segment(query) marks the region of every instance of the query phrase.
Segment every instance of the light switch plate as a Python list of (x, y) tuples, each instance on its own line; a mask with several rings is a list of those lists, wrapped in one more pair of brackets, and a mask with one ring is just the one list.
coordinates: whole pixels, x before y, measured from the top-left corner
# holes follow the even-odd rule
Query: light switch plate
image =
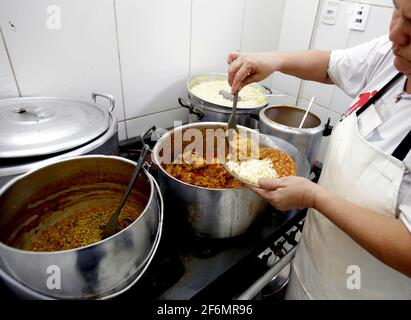
[(370, 9), (370, 5), (367, 4), (357, 3), (350, 8), (348, 23), (348, 27), (352, 30), (364, 31), (366, 26)]
[(334, 0), (329, 0), (324, 3), (324, 4), (321, 17), (321, 21), (323, 24), (334, 25), (335, 25), (339, 7), (340, 3), (340, 1)]

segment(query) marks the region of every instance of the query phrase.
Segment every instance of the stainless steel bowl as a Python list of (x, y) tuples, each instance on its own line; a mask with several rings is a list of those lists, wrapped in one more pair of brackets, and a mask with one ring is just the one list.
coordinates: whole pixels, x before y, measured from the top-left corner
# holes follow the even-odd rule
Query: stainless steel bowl
[[(24, 232), (34, 229), (28, 225), (41, 220), (54, 207), (52, 211), (62, 215), (69, 214), (74, 207), (82, 206), (86, 208), (102, 203), (119, 203), (136, 162), (113, 156), (82, 156), (63, 160), (32, 171), (11, 181), (0, 190), (0, 275), (8, 286), (18, 293), (36, 298), (86, 299), (111, 298), (125, 291), (141, 277), (156, 252), (161, 235), (163, 219), (162, 197), (156, 182), (147, 170), (138, 178), (131, 196), (132, 203), (144, 203), (144, 209), (140, 216), (126, 228), (109, 238), (86, 246), (70, 250), (51, 252), (37, 252), (29, 251), (9, 245), (21, 232), (23, 241), (32, 235)], [(50, 278), (59, 275), (60, 288), (50, 286)], [(51, 272), (57, 269), (59, 274)]]
[[(215, 189), (201, 187), (188, 184), (177, 179), (169, 174), (162, 166), (160, 152), (173, 133), (184, 133), (187, 129), (194, 128), (198, 129), (205, 128), (225, 128), (227, 123), (217, 122), (198, 122), (178, 127), (162, 136), (153, 149), (153, 161), (160, 168), (159, 173), (160, 184), (167, 208), (173, 208), (173, 213), (177, 219), (180, 215), (187, 223), (193, 234), (199, 237), (212, 238), (231, 238), (242, 234), (249, 230), (250, 226), (269, 209), (269, 204), (262, 198), (247, 188)], [(266, 146), (277, 148), (287, 153), (293, 158), (297, 165), (298, 175), (307, 177), (310, 169), (307, 158), (293, 146), (284, 140), (266, 135), (260, 135), (260, 143)], [(257, 131), (240, 126), (238, 127), (258, 135)]]

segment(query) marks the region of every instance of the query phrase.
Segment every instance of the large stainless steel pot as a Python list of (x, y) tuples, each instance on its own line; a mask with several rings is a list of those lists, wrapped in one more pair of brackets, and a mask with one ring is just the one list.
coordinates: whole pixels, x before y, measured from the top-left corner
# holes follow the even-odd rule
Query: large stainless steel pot
[[(159, 179), (160, 187), (165, 198), (166, 207), (172, 211), (176, 219), (180, 218), (187, 223), (193, 234), (199, 237), (212, 238), (231, 238), (245, 233), (256, 220), (261, 217), (269, 206), (265, 200), (247, 188), (213, 189), (190, 185), (171, 176), (163, 167), (161, 162), (160, 153), (163, 148), (170, 140), (171, 135), (178, 133), (184, 134), (187, 129), (217, 128), (226, 127), (226, 123), (206, 122), (199, 122), (178, 127), (162, 136), (153, 149), (153, 161), (159, 168)], [(295, 160), (298, 170), (298, 175), (307, 177), (310, 169), (307, 159), (294, 146), (279, 138), (261, 135), (262, 143), (268, 146), (278, 148), (288, 153)], [(239, 127), (257, 134), (257, 131), (240, 126)]]
[[(78, 206), (93, 207), (107, 203), (119, 203), (136, 163), (119, 157), (109, 156), (82, 156), (58, 161), (32, 171), (14, 179), (5, 185), (0, 191), (0, 276), (8, 286), (19, 294), (26, 297), (46, 299), (54, 298), (73, 299), (82, 299), (111, 298), (125, 291), (139, 279), (148, 266), (156, 251), (161, 235), (163, 219), (163, 208), (162, 197), (156, 182), (147, 170), (138, 178), (129, 201), (144, 204), (144, 210), (138, 218), (125, 229), (106, 239), (87, 246), (69, 250), (53, 252), (34, 252), (12, 247), (6, 243), (15, 235), (16, 230), (27, 231), (33, 226), (28, 226), (48, 214), (46, 207), (53, 211), (53, 219), (77, 210)], [(60, 270), (60, 290), (49, 286), (50, 270)], [(30, 237), (30, 233), (22, 233)]]
[[(197, 75), (190, 78), (187, 82), (188, 100), (181, 97), (179, 99), (180, 105), (189, 109), (189, 123), (202, 122), (227, 122), (231, 113), (231, 107), (213, 103), (197, 96), (191, 92), (192, 88), (202, 82), (220, 80), (227, 80), (227, 74), (216, 73)], [(255, 107), (243, 108), (237, 108), (236, 116), (236, 120), (238, 124), (251, 128), (257, 128), (258, 122), (254, 117), (250, 117), (250, 115), (258, 115), (258, 113), (263, 107), (267, 106), (268, 102), (266, 103)], [(256, 88), (263, 94), (267, 94), (271, 93), (271, 90), (257, 83), (254, 83), (249, 85)]]
[(282, 105), (275, 105), (273, 106), (268, 106), (260, 110), (259, 115), (259, 122), (258, 127), (261, 133), (272, 135), (285, 140), (297, 147), (309, 160), (311, 167), (316, 163), (319, 149), (322, 137), (330, 134), (329, 122), (326, 124), (322, 123), (321, 119), (313, 113), (309, 112), (302, 128), (298, 128), (306, 110), (294, 106)]
[[(0, 137), (0, 187), (15, 177), (38, 167), (52, 163), (57, 160), (81, 155), (92, 154), (118, 155), (118, 126), (117, 119), (113, 111), (115, 104), (114, 98), (110, 95), (101, 93), (92, 93), (92, 103), (70, 99), (49, 97), (20, 98), (0, 100), (0, 118), (3, 124), (8, 123), (11, 130), (5, 129), (2, 141)], [(95, 102), (98, 96), (106, 98), (111, 106), (109, 110)], [(53, 108), (60, 104), (63, 114), (59, 117), (43, 109)], [(55, 119), (62, 119), (65, 126), (63, 129), (60, 122), (55, 122)], [(75, 112), (82, 118), (78, 121), (73, 117)], [(36, 136), (31, 134), (30, 128), (35, 132), (42, 132)], [(95, 124), (93, 128), (89, 123)], [(25, 106), (27, 110), (23, 111)]]

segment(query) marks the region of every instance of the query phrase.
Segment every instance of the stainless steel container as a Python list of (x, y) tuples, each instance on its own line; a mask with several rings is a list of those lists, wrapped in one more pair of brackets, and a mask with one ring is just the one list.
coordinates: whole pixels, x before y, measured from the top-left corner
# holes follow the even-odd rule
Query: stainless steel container
[[(181, 97), (179, 99), (180, 105), (189, 109), (189, 123), (200, 122), (227, 122), (231, 113), (231, 107), (217, 104), (211, 102), (201, 98), (192, 93), (191, 89), (195, 86), (203, 82), (219, 80), (227, 80), (227, 74), (216, 73), (197, 75), (190, 78), (187, 82), (188, 100)], [(236, 120), (238, 124), (251, 128), (257, 128), (258, 122), (255, 118), (250, 116), (251, 115), (257, 116), (259, 111), (268, 104), (268, 99), (267, 102), (258, 106), (252, 107), (237, 107)], [(254, 83), (249, 85), (256, 88), (263, 94), (267, 94), (271, 93), (271, 90), (257, 83)]]
[[(70, 214), (70, 210), (78, 210), (78, 206), (87, 208), (102, 204), (119, 203), (136, 163), (122, 158), (110, 156), (82, 156), (58, 161), (32, 171), (14, 179), (5, 185), (0, 191), (0, 275), (4, 282), (20, 295), (27, 297), (45, 299), (55, 298), (70, 299), (102, 299), (114, 297), (131, 287), (141, 276), (148, 266), (157, 249), (161, 235), (163, 219), (163, 206), (161, 193), (155, 180), (146, 169), (137, 181), (129, 201), (140, 204), (144, 201), (143, 211), (139, 217), (126, 228), (111, 237), (93, 244), (75, 249), (52, 252), (34, 252), (10, 246), (9, 241), (21, 234), (22, 242), (33, 236), (32, 227), (38, 228), (35, 222), (48, 215), (50, 208), (54, 219)], [(55, 269), (59, 269), (60, 288), (50, 287), (50, 276)]]
[[(177, 179), (169, 174), (163, 167), (160, 158), (160, 152), (173, 133), (183, 133), (188, 129), (217, 128), (225, 127), (227, 123), (205, 122), (199, 122), (178, 127), (162, 136), (153, 149), (153, 161), (159, 168), (159, 177), (160, 187), (165, 198), (166, 207), (171, 209), (176, 218), (182, 218), (187, 224), (193, 234), (199, 237), (212, 238), (231, 238), (245, 233), (256, 220), (269, 208), (269, 204), (262, 198), (247, 188), (215, 189), (201, 187), (188, 184)], [(307, 177), (309, 173), (309, 165), (305, 156), (289, 143), (279, 138), (262, 135), (260, 141), (265, 145), (281, 149), (286, 152), (293, 158), (297, 165), (298, 175)], [(257, 131), (238, 126), (251, 132), (257, 133)]]
[[(48, 97), (31, 97), (0, 100), (0, 118), (3, 125), (0, 130), (1, 135), (4, 139), (0, 138), (0, 187), (15, 177), (38, 167), (52, 163), (57, 160), (88, 154), (118, 155), (118, 128), (117, 119), (113, 111), (115, 104), (114, 98), (110, 95), (99, 93), (92, 93), (92, 102), (88, 102), (62, 98)], [(110, 106), (109, 110), (95, 102), (98, 95), (108, 100)]]
[(275, 105), (273, 106), (268, 106), (260, 110), (258, 127), (261, 133), (269, 134), (287, 141), (299, 149), (309, 160), (311, 167), (316, 163), (317, 157), (322, 137), (330, 134), (330, 127), (326, 124), (322, 123), (321, 119), (311, 112), (309, 112), (302, 128), (298, 128), (306, 110), (294, 106), (282, 105)]

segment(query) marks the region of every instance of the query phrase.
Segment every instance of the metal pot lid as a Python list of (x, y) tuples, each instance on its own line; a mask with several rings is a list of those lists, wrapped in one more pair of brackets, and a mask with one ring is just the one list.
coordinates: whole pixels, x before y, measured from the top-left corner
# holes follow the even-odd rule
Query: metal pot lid
[(105, 132), (109, 126), (109, 112), (96, 104), (69, 99), (46, 97), (36, 97), (32, 98), (21, 98), (0, 100), (0, 158), (13, 158), (37, 156), (51, 154), (75, 148), (84, 144), (96, 138)]

